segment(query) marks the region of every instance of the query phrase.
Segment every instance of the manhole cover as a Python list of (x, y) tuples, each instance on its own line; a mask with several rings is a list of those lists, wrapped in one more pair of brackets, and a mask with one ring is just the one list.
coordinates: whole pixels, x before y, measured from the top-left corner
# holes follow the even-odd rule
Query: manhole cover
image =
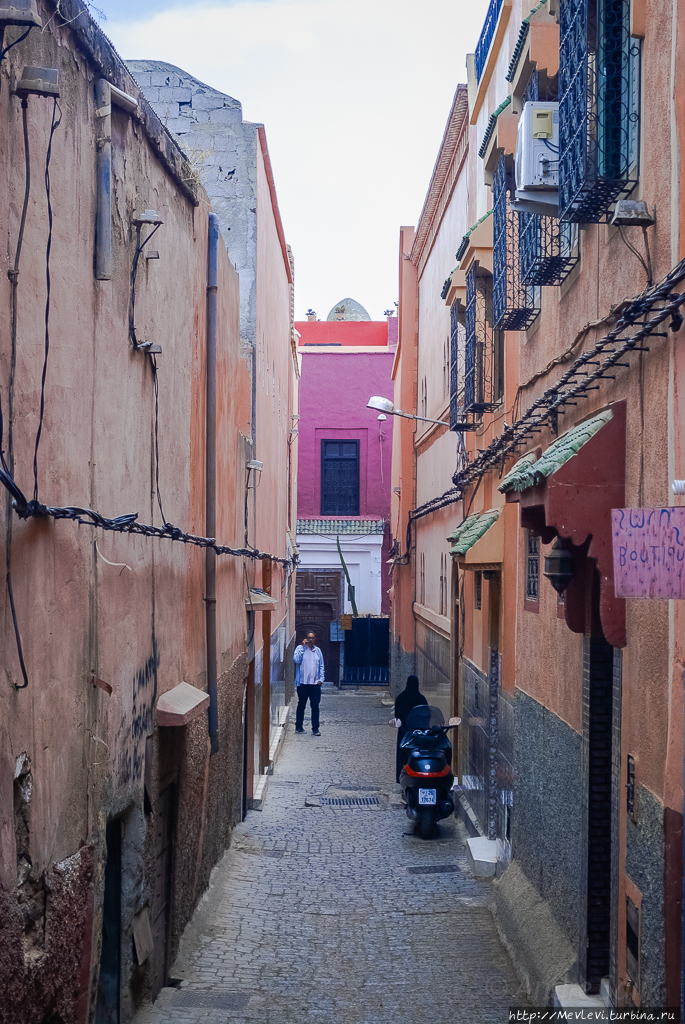
[(321, 797), (320, 802), (321, 806), (348, 807), (371, 806), (376, 806), (380, 805), (380, 801), (379, 797), (374, 796), (372, 797)]
[(221, 1009), (241, 1010), (246, 1006), (250, 998), (248, 994), (236, 992), (208, 992), (184, 988), (178, 990), (171, 1004), (174, 1009), (182, 1007), (190, 1008)]
[(411, 874), (423, 874), (446, 873), (453, 873), (461, 870), (459, 866), (455, 864), (448, 864), (446, 865), (432, 865), (408, 867), (407, 872)]

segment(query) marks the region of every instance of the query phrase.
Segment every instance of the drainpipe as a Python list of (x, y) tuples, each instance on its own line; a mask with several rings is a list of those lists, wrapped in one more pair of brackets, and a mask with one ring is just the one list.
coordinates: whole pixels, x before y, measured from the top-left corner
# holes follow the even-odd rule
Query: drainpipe
[(111, 229), (112, 213), (111, 178), (112, 165), (111, 146), (111, 85), (106, 80), (100, 79), (96, 84), (95, 92), (96, 98), (96, 145), (97, 149), (96, 166), (97, 196), (95, 243), (95, 278), (101, 280), (110, 280), (112, 275), (112, 233)]
[[(216, 336), (217, 314), (217, 279), (219, 224), (217, 214), (209, 213), (208, 233), (206, 336), (206, 509), (205, 536), (216, 538)], [(212, 755), (219, 751), (218, 728), (216, 620), (216, 552), (208, 547), (205, 551), (205, 581), (207, 680), (210, 702), (208, 710), (208, 724)]]

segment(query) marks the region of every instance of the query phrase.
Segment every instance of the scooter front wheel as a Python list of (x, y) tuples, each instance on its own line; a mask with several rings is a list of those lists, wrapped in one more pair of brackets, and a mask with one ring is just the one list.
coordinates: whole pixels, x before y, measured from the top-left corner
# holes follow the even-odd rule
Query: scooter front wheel
[(425, 840), (429, 839), (433, 836), (436, 827), (431, 813), (429, 810), (425, 809), (419, 812), (418, 832), (421, 838)]

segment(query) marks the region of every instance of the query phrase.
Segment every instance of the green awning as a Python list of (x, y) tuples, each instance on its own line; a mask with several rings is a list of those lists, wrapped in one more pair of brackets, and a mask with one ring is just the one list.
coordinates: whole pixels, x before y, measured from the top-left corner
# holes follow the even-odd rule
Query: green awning
[(502, 480), (498, 488), (501, 493), (520, 492), (537, 485), (544, 479), (552, 475), (572, 458), (597, 432), (611, 420), (613, 415), (611, 409), (607, 409), (577, 425), (556, 439), (547, 449), (537, 461), (533, 453), (529, 453), (517, 462)]
[(499, 518), (501, 509), (492, 509), (487, 511), (473, 514), (463, 521), (455, 531), (446, 538), (453, 545), (449, 553), (454, 556), (464, 555), (487, 531)]
[(498, 487), (499, 492), (505, 493), (510, 490), (519, 490), (522, 489), (516, 486), (521, 479), (523, 479), (523, 474), (527, 472), (529, 468), (537, 459), (535, 452), (529, 452), (516, 462), (513, 466), (503, 478)]

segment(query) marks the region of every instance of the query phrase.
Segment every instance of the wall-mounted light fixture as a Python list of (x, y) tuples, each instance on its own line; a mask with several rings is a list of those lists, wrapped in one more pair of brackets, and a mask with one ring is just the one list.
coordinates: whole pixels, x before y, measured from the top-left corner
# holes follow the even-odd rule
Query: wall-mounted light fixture
[(574, 555), (566, 546), (564, 541), (557, 537), (549, 554), (545, 556), (545, 569), (543, 574), (550, 582), (557, 593), (563, 593), (574, 576), (576, 568)]
[(36, 0), (12, 0), (8, 2), (0, 0), (0, 27), (3, 29), (8, 26), (31, 26), (42, 27), (42, 22), (38, 14)]
[(59, 97), (59, 73), (57, 69), (37, 67), (25, 67), (23, 71), (22, 76), (15, 89), (16, 94), (23, 98), (33, 95), (52, 97)]

